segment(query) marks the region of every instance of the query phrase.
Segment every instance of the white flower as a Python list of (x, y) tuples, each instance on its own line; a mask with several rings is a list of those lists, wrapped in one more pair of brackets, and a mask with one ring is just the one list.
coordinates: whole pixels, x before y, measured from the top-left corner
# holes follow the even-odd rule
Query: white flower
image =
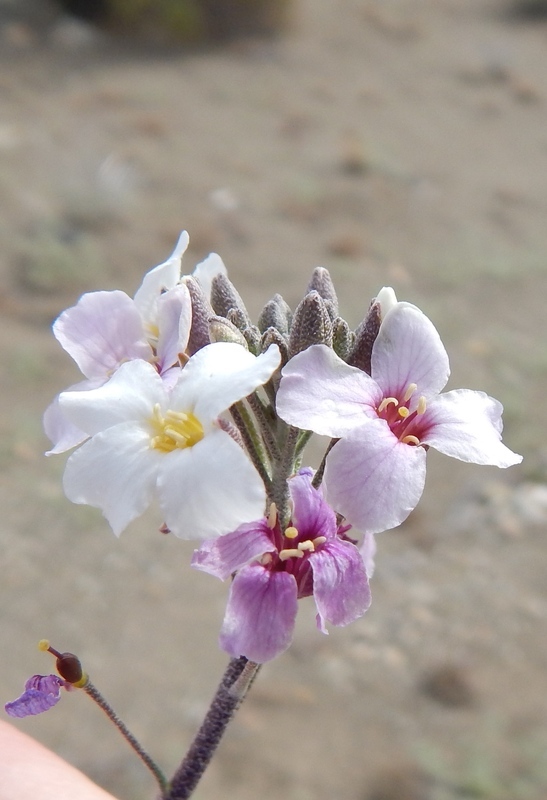
[(188, 362), (170, 392), (155, 368), (144, 360), (133, 360), (122, 365), (106, 384), (88, 391), (68, 391), (61, 394), (59, 400), (61, 409), (68, 419), (91, 438), (70, 456), (64, 475), (64, 490), (70, 501), (99, 507), (118, 536), (133, 519), (142, 514), (156, 495), (168, 526), (178, 537), (192, 539), (219, 535), (264, 515), (265, 492), (261, 479), (244, 451), (219, 424), (218, 417), (234, 403), (244, 398), (270, 379), (280, 362), (279, 349), (274, 345), (257, 358), (238, 344), (216, 343), (199, 350)]

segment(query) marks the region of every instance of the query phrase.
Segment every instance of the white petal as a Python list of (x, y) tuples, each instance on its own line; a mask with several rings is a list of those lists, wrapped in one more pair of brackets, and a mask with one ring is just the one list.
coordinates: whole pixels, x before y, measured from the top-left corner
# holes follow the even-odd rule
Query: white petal
[(336, 437), (344, 436), (364, 423), (368, 417), (376, 417), (375, 407), (382, 401), (382, 393), (377, 384), (364, 372), (343, 362), (331, 349), (323, 345), (314, 345), (292, 358), (282, 370), (282, 377), (276, 400), (278, 415), (287, 422), (304, 430), (312, 430), (318, 434)]
[(190, 241), (187, 232), (183, 231), (180, 236), (173, 252), (166, 261), (150, 270), (145, 276), (141, 285), (134, 296), (134, 301), (144, 322), (148, 322), (154, 319), (155, 315), (154, 310), (157, 300), (163, 291), (173, 288), (179, 282), (181, 271), (181, 259)]
[(423, 395), (428, 399), (442, 390), (446, 384), (450, 373), (448, 357), (439, 335), (432, 322), (416, 307), (408, 303), (401, 302), (396, 304), (387, 314), (382, 323), (372, 351), (371, 370), (372, 375), (382, 389), (385, 396), (401, 397), (412, 382), (418, 385), (416, 396)]
[(445, 454), (459, 459), (463, 461), (505, 468), (522, 462), (522, 456), (515, 454), (501, 442), (502, 423), (501, 418), (503, 407), (498, 401), (482, 392), (462, 389), (445, 393), (436, 398), (426, 413), (433, 423), (432, 427), (424, 437), (423, 441)]
[(144, 421), (150, 417), (156, 402), (165, 407), (166, 394), (157, 371), (147, 362), (135, 360), (123, 364), (108, 382), (99, 388), (87, 391), (69, 391), (61, 393), (59, 397), (59, 405), (63, 414), (77, 427), (88, 434), (92, 435), (119, 423), (131, 420)]
[(387, 314), (398, 302), (395, 292), (392, 287), (382, 287), (375, 298), (375, 302), (380, 303), (381, 313), (381, 319), (383, 320)]
[(178, 356), (186, 351), (192, 320), (192, 309), (190, 296), (186, 285), (180, 283), (175, 288), (164, 293), (158, 299), (158, 337), (157, 348), (158, 368), (161, 374), (175, 365), (178, 365)]
[(63, 480), (65, 494), (74, 503), (85, 504), (100, 508), (117, 536), (131, 521), (143, 513), (151, 501), (155, 487), (158, 465), (163, 454), (150, 448), (150, 438), (147, 432), (132, 423), (123, 423), (98, 434), (71, 455), (67, 462)]
[(204, 539), (234, 530), (241, 524), (259, 519), (264, 515), (266, 498), (263, 484), (254, 467), (242, 449), (223, 430), (216, 429), (193, 447), (185, 449), (178, 449), (164, 456), (161, 462), (158, 483), (160, 503), (168, 526), (178, 537), (186, 539)]
[(191, 358), (182, 371), (182, 375), (174, 389), (170, 400), (173, 409), (192, 409), (201, 422), (208, 422), (214, 420), (234, 403), (244, 398), (268, 381), (279, 365), (280, 355), (277, 345), (271, 345), (266, 352), (256, 357), (239, 344), (220, 342), (205, 346)]
[(212, 283), (214, 276), (221, 275), (227, 276), (227, 270), (220, 256), (215, 253), (211, 253), (208, 257), (198, 264), (195, 268), (192, 276), (197, 279), (206, 298), (210, 300)]

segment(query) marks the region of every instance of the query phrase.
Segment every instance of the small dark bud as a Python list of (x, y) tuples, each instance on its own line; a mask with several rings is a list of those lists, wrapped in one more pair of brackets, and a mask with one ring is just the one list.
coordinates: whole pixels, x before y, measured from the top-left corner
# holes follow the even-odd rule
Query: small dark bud
[(74, 684), (82, 680), (84, 674), (79, 660), (73, 653), (63, 653), (56, 659), (56, 667), (60, 676), (69, 683)]
[(333, 326), (325, 302), (317, 291), (310, 291), (303, 299), (295, 311), (289, 342), (289, 356), (291, 357), (315, 344), (324, 344), (332, 348)]
[(287, 363), (289, 358), (288, 343), (286, 338), (274, 327), (269, 327), (264, 333), (261, 340), (261, 352), (265, 352), (272, 343), (277, 344), (281, 354), (281, 360), (280, 369)]
[(354, 333), (350, 329), (347, 322), (339, 316), (335, 321), (333, 327), (333, 348), (335, 352), (342, 360), (346, 361), (352, 349), (354, 341)]
[(244, 327), (250, 326), (251, 320), (242, 299), (232, 283), (224, 274), (217, 274), (212, 281), (211, 296), (211, 304), (216, 314), (222, 316), (229, 318), (229, 313), (235, 308), (245, 321)]
[(322, 267), (316, 267), (314, 271), (307, 289), (307, 293), (316, 290), (323, 299), (332, 303), (334, 311), (333, 319), (338, 316), (338, 301), (335, 289), (330, 275), (327, 269)]
[(247, 343), (245, 337), (241, 332), (234, 324), (224, 317), (220, 317), (215, 315), (209, 319), (209, 329), (211, 342), (229, 342), (241, 345), (247, 349)]
[(194, 355), (198, 350), (211, 343), (209, 328), (209, 321), (213, 313), (212, 309), (199, 283), (193, 277), (189, 276), (185, 278), (185, 283), (188, 289), (190, 295), (192, 307), (192, 320), (187, 349), (189, 357)]
[(272, 327), (277, 329), (282, 335), (288, 335), (291, 326), (292, 318), (292, 311), (281, 295), (277, 294), (264, 306), (258, 320), (258, 327), (263, 334), (267, 329)]
[(260, 354), (261, 350), (261, 335), (259, 330), (256, 326), (252, 325), (243, 331), (243, 335), (246, 341), (249, 350), (255, 355)]
[(371, 359), (372, 349), (379, 332), (381, 323), (381, 307), (379, 302), (373, 302), (367, 315), (355, 332), (355, 341), (347, 361), (350, 366), (355, 366), (370, 375), (371, 369)]
[(236, 308), (232, 308), (227, 312), (226, 317), (230, 322), (242, 332), (251, 325), (251, 321), (249, 319), (240, 309)]

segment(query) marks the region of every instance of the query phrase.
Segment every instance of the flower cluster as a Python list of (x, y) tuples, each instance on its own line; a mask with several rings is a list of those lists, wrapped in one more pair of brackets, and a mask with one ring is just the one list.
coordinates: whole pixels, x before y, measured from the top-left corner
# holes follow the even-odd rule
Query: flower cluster
[[(299, 598), (314, 597), (319, 631), (326, 633), (326, 623), (343, 627), (363, 615), (369, 606), (374, 534), (400, 524), (418, 503), (424, 487), (428, 447), (464, 461), (507, 467), (522, 460), (501, 442), (501, 404), (480, 391), (458, 390), (442, 393), (449, 376), (448, 357), (433, 323), (415, 306), (397, 300), (392, 289), (381, 289), (355, 332), (339, 314), (336, 293), (327, 270), (316, 268), (305, 295), (293, 313), (279, 294), (267, 303), (254, 325), (220, 258), (213, 253), (190, 275), (181, 275), (181, 259), (189, 240), (184, 232), (169, 259), (147, 273), (133, 300), (121, 291), (86, 293), (76, 306), (64, 312), (54, 324), (54, 335), (82, 370), (84, 380), (60, 394), (45, 414), (45, 426), (55, 454), (76, 448), (67, 460), (63, 486), (70, 501), (100, 507), (117, 536), (156, 499), (167, 529), (179, 537), (202, 540), (191, 565), (224, 580), (232, 581), (219, 643), (230, 654), (263, 663), (290, 646)], [(312, 431), (332, 438), (318, 469), (301, 466)], [(30, 709), (34, 691), (44, 692), (53, 705), (63, 684), (49, 679), (27, 686)]]

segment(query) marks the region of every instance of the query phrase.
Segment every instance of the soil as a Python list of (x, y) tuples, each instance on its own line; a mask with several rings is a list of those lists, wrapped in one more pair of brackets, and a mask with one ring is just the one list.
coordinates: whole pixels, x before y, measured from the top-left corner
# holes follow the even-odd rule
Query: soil
[[(379, 535), (372, 608), (361, 621), (323, 637), (315, 628), (312, 604), (303, 601), (293, 645), (285, 655), (264, 667), (195, 796), (199, 799), (292, 800), (543, 800), (547, 795), (547, 547), (547, 449), (535, 427), (547, 387), (545, 301), (547, 287), (547, 17), (543, 4), (479, 0), (299, 0), (289, 29), (276, 41), (249, 40), (199, 51), (137, 43), (98, 33), (83, 22), (6, 13), (0, 33), (0, 141), (1, 432), (1, 700), (17, 697), (27, 676), (54, 667), (35, 645), (44, 636), (58, 649), (77, 652), (97, 686), (169, 773), (174, 769), (198, 725), (227, 661), (216, 643), (228, 586), (188, 568), (193, 545), (158, 534), (159, 514), (153, 510), (116, 540), (98, 511), (69, 504), (60, 488), (64, 457), (45, 459), (40, 414), (56, 393), (77, 379), (77, 370), (50, 334), (51, 321), (84, 291), (118, 287), (133, 294), (146, 270), (167, 257), (182, 227), (190, 232), (187, 272), (212, 249), (220, 253), (254, 317), (276, 291), (295, 307), (316, 264), (328, 267), (337, 286), (342, 313), (354, 327), (382, 284), (421, 307), (436, 324), (451, 356), (451, 387), (481, 388), (504, 403), (505, 442), (526, 457), (523, 466), (509, 470), (470, 466), (430, 453), (427, 487), (419, 508), (400, 529)], [(47, 715), (17, 723), (122, 799), (142, 800), (154, 796), (154, 784), (117, 733), (83, 694), (73, 694)]]

